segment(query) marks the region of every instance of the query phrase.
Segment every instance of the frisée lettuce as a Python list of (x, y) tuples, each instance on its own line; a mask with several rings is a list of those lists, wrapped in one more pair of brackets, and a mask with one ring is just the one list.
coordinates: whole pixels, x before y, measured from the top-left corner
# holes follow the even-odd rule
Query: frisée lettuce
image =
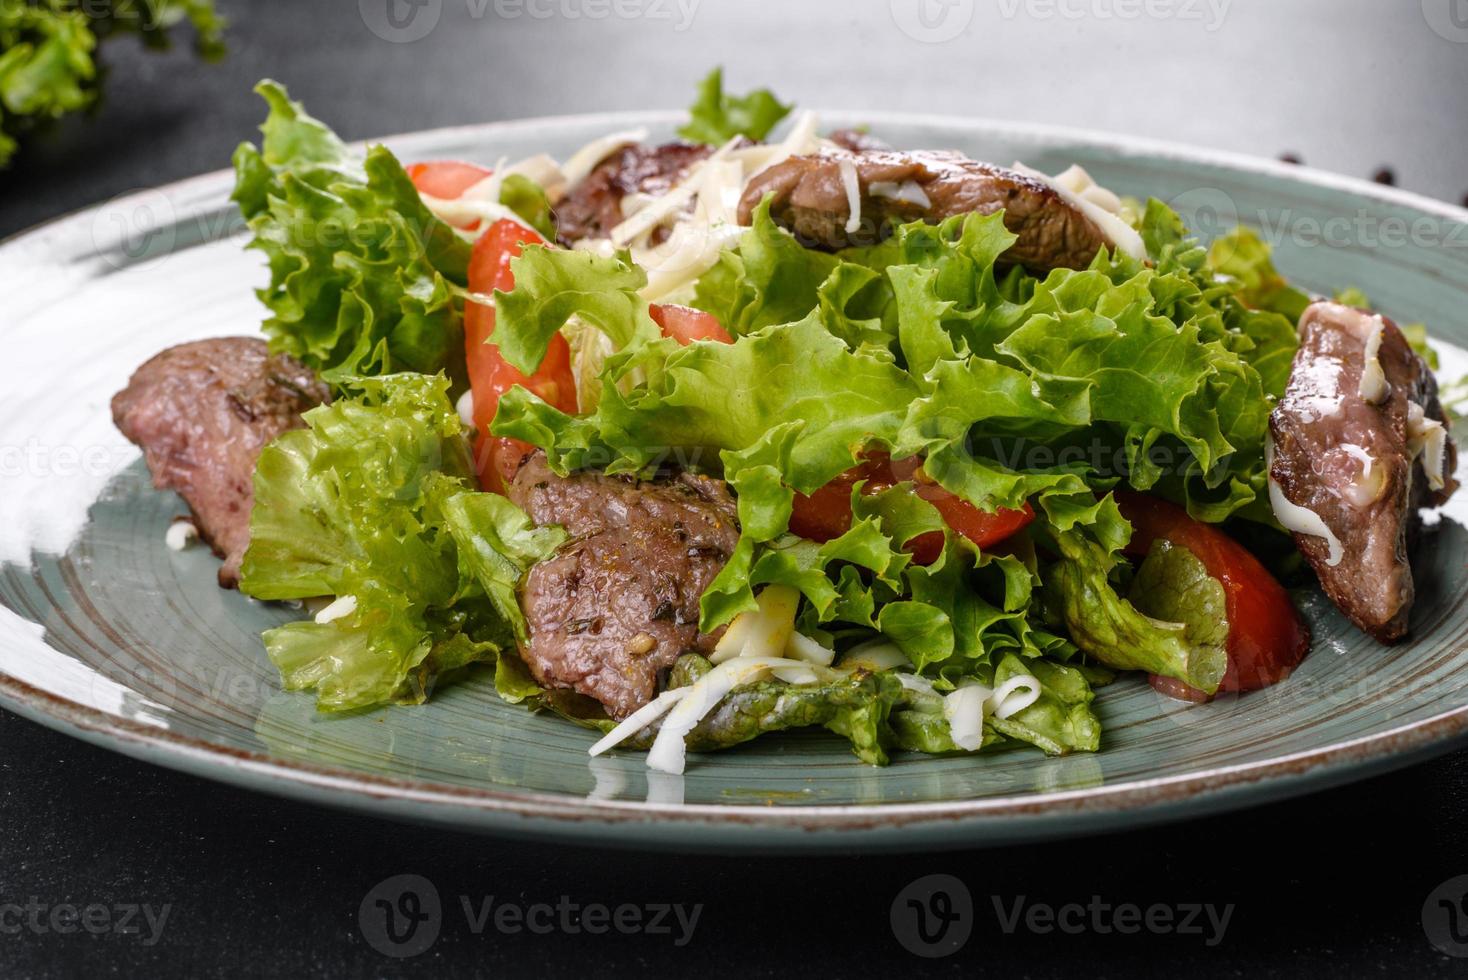
[(322, 710), (349, 710), (389, 702), (421, 703), (441, 677), (474, 661), (494, 661), (502, 651), (512, 655), (527, 631), (513, 593), (528, 567), (554, 551), (565, 538), (558, 528), (537, 528), (505, 497), (477, 492), (462, 424), (449, 399), (446, 378), (412, 373), (346, 380), (354, 395), (306, 413), (306, 428), (285, 433), (263, 450), (256, 469), (250, 545), (242, 565), (241, 591), (260, 599), (302, 600), (326, 596), (349, 598), (343, 615), (290, 623), (266, 632), (264, 642), (288, 689), (315, 689)]

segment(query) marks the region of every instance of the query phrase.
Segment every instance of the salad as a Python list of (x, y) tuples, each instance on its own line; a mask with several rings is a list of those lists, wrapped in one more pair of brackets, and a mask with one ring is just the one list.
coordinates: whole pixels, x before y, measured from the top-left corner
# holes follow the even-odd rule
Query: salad
[(269, 81), (263, 141), (237, 150), (235, 200), (269, 269), (264, 336), (174, 347), (143, 366), (112, 407), (120, 427), (143, 447), (157, 484), (183, 493), (198, 531), (226, 558), (220, 581), (259, 599), (303, 603), (311, 614), (263, 635), (286, 688), (312, 692), (322, 712), (422, 703), (443, 683), (492, 683), (502, 699), (588, 728), (588, 751), (646, 749), (648, 766), (682, 773), (689, 752), (721, 749), (788, 728), (819, 726), (846, 740), (862, 762), (885, 765), (895, 752), (971, 753), (1024, 744), (1051, 755), (1101, 748), (1095, 690), (1132, 670), (1169, 695), (1195, 701), (1283, 682), (1307, 654), (1311, 634), (1285, 587), (1316, 579), (1347, 616), (1386, 643), (1405, 635), (1413, 594), (1409, 555), (1421, 512), (1453, 492), (1454, 451), (1421, 328), (1399, 327), (1355, 295), (1319, 300), (1291, 287), (1273, 268), (1267, 246), (1243, 227), (1204, 248), (1164, 202), (1119, 198), (1076, 166), (1058, 175), (979, 162), (950, 151), (891, 149), (867, 131), (831, 131), (764, 91), (731, 96), (717, 70), (704, 82), (678, 140), (656, 145), (643, 130), (610, 134), (562, 160), (401, 161), (382, 145), (356, 152)]

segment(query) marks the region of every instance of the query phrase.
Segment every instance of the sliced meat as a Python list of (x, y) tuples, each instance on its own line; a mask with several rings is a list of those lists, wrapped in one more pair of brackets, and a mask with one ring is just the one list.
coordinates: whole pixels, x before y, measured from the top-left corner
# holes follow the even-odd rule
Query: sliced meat
[[(1084, 268), (1108, 241), (1100, 229), (1049, 185), (1021, 173), (975, 161), (950, 151), (916, 151), (912, 152), (831, 150), (819, 154), (794, 156), (753, 177), (739, 201), (738, 220), (747, 225), (757, 205), (772, 194), (771, 217), (809, 247), (833, 249), (880, 242), (895, 224), (921, 220), (935, 223), (954, 215), (970, 213), (990, 214), (1003, 208), (1006, 227), (1020, 238), (1005, 255), (1005, 260), (1038, 272), (1060, 267)], [(860, 204), (859, 222), (853, 231), (846, 230), (851, 214), (846, 176), (854, 171)]]
[(238, 584), (239, 565), (248, 544), (255, 462), (262, 448), (282, 432), (302, 426), (301, 413), (329, 400), (329, 391), (308, 368), (286, 355), (270, 356), (264, 340), (234, 337), (188, 343), (165, 350), (142, 365), (111, 404), (115, 424), (129, 440), (141, 447), (156, 488), (177, 491), (189, 506), (201, 535), (225, 561), (219, 572), (219, 585), (230, 589)]
[(1403, 637), (1415, 592), (1408, 554), (1422, 507), (1440, 505), (1454, 490), (1455, 447), (1444, 431), (1433, 438), (1434, 423), (1447, 429), (1433, 374), (1390, 319), (1331, 302), (1317, 302), (1306, 309), (1299, 323), (1300, 344), (1285, 395), (1270, 417), (1274, 451), (1270, 476), (1289, 503), (1314, 513), (1336, 539), (1336, 546), (1323, 534), (1305, 533), (1314, 519), (1276, 502), (1276, 515), (1294, 531), (1298, 546), (1316, 572), (1325, 591), (1347, 617), (1383, 643)]
[(526, 662), (541, 685), (572, 689), (600, 701), (612, 717), (622, 719), (655, 696), (659, 672), (671, 667), (679, 655), (689, 651), (710, 652), (717, 636), (698, 633), (699, 598), (726, 563), (738, 538), (735, 503), (724, 482), (684, 473), (648, 482), (585, 470), (563, 478), (553, 473), (540, 452), (528, 458), (511, 482), (508, 496), (538, 524), (562, 524), (573, 537), (558, 554), (536, 565), (528, 575), (520, 599), (531, 630)]
[(827, 138), (832, 142), (846, 150), (857, 153), (892, 150), (891, 145), (862, 129), (850, 128), (844, 128), (830, 133)]
[(621, 148), (599, 164), (554, 207), (559, 241), (567, 246), (581, 239), (605, 238), (612, 229), (623, 222), (622, 201), (627, 194), (639, 193), (657, 196), (667, 192), (690, 166), (708, 156), (713, 150), (705, 145), (677, 142), (656, 146), (631, 145)]

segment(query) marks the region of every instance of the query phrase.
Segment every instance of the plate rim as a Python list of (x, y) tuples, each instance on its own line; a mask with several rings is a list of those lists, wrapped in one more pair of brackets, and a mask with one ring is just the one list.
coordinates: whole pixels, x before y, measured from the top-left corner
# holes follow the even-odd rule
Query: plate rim
[[(535, 825), (518, 829), (533, 836), (573, 836), (577, 826), (710, 827), (794, 833), (809, 841), (812, 831), (838, 832), (843, 842), (864, 836), (917, 832), (897, 846), (932, 846), (943, 833), (1040, 818), (1129, 816), (1141, 825), (1183, 815), (1189, 802), (1205, 798), (1212, 813), (1302, 793), (1422, 761), (1468, 741), (1468, 704), (1382, 731), (1258, 761), (1076, 790), (936, 802), (766, 805), (755, 803), (683, 804), (593, 799), (532, 790), (458, 786), (396, 776), (379, 776), (236, 749), (148, 725), (70, 700), (0, 670), (0, 705), (52, 729), (129, 756), (243, 788), (331, 804), (357, 803), (390, 817), (393, 805), (426, 805), (453, 818), (477, 820), (482, 829), (514, 833), (516, 819)], [(1414, 192), (1310, 167), (1180, 143), (1049, 124), (925, 113), (815, 110), (822, 119), (923, 126), (1059, 146), (1081, 144), (1130, 156), (1143, 156), (1282, 179), (1412, 209), (1468, 226), (1468, 209)], [(636, 110), (533, 117), (413, 131), (352, 142), (355, 148), (383, 143), (401, 149), (455, 139), (484, 141), (551, 128), (657, 126), (682, 120), (680, 111)], [(93, 219), (101, 208), (151, 194), (198, 199), (233, 181), (231, 167), (130, 191), (58, 215), (0, 239), (0, 262), (19, 247)], [(1091, 828), (1022, 828), (1011, 839), (1033, 839), (1088, 832)], [(948, 842), (956, 846), (995, 843), (977, 834)]]

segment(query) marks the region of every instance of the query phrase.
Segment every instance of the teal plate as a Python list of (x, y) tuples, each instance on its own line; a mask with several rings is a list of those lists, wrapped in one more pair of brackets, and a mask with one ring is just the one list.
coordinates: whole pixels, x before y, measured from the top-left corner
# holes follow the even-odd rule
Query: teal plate
[[(588, 732), (499, 702), (484, 676), (442, 691), (429, 704), (344, 718), (317, 716), (310, 695), (282, 693), (258, 634), (294, 614), (215, 587), (216, 562), (205, 549), (167, 550), (164, 530), (185, 508), (175, 496), (153, 491), (138, 455), (111, 427), (107, 401), (139, 363), (168, 344), (209, 336), (255, 332), (262, 314), (250, 290), (265, 281), (260, 260), (246, 251), (227, 198), (232, 178), (223, 172), (136, 194), (49, 224), (0, 245), (0, 351), (0, 704), (39, 722), (131, 756), (249, 788), (396, 818), (509, 835), (666, 849), (918, 849), (982, 845), (1104, 830), (1208, 813), (1317, 789), (1444, 752), (1468, 733), (1467, 492), (1435, 520), (1420, 552), (1412, 642), (1382, 648), (1347, 624), (1317, 592), (1300, 596), (1317, 638), (1310, 656), (1292, 679), (1270, 690), (1195, 707), (1169, 702), (1133, 678), (1102, 691), (1103, 751), (1053, 760), (1023, 749), (958, 758), (900, 757), (884, 770), (858, 765), (840, 741), (814, 732), (764, 738), (732, 752), (696, 757), (683, 778), (649, 773), (636, 752), (588, 759)], [(1301, 286), (1321, 293), (1356, 284), (1401, 322), (1426, 321), (1442, 347), (1446, 378), (1468, 368), (1468, 212), (1400, 192), (1303, 169), (1166, 146), (1012, 124), (849, 113), (826, 123), (867, 123), (897, 146), (953, 146), (985, 160), (1021, 160), (1053, 173), (1076, 161), (1117, 192), (1169, 200), (1206, 236), (1243, 220), (1276, 241), (1280, 267)], [(670, 113), (533, 120), (433, 132), (386, 141), (405, 158), (512, 159), (543, 151), (563, 156), (595, 135), (639, 125), (670, 133)]]

